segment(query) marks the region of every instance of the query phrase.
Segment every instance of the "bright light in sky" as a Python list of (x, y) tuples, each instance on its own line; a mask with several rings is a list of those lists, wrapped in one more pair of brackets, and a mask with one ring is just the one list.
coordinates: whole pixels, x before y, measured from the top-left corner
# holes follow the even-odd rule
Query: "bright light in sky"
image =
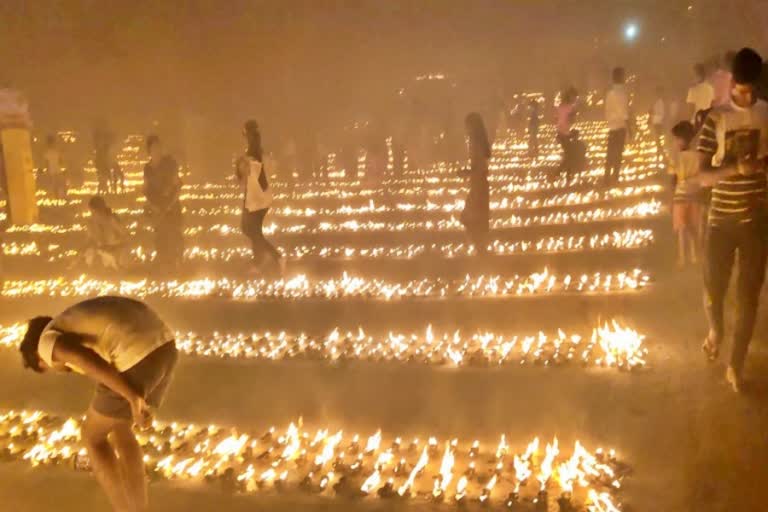
[(639, 31), (639, 26), (634, 22), (628, 22), (624, 27), (624, 36), (626, 40), (630, 42), (635, 40), (637, 38)]

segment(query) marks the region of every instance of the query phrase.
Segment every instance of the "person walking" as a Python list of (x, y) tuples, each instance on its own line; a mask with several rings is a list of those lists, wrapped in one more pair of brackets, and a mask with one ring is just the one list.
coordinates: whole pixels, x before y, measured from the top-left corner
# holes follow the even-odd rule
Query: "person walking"
[(624, 149), (627, 138), (630, 133), (630, 122), (629, 99), (625, 84), (625, 69), (617, 66), (612, 73), (612, 79), (613, 85), (607, 94), (605, 101), (605, 114), (608, 130), (605, 172), (605, 185), (610, 186), (618, 183), (620, 176)]
[[(540, 123), (540, 111), (538, 102), (536, 98), (532, 98), (529, 103), (528, 136), (528, 156), (533, 159), (537, 159), (539, 156), (539, 141), (538, 139)], [(503, 112), (504, 118), (506, 121), (506, 112)]]
[(657, 152), (657, 159), (662, 165), (665, 161), (665, 152), (664, 142), (665, 128), (667, 117), (667, 109), (664, 97), (664, 88), (659, 85), (656, 89), (655, 99), (649, 112), (649, 118), (652, 136), (655, 139)]
[(701, 125), (696, 123), (697, 118), (700, 112), (707, 112), (711, 109), (715, 94), (713, 86), (706, 78), (706, 67), (701, 63), (697, 63), (694, 67), (694, 71), (696, 79), (696, 83), (688, 90), (687, 97), (687, 103), (692, 105), (693, 112), (691, 117), (691, 121), (696, 129), (700, 129)]
[(251, 272), (261, 273), (270, 268), (279, 268), (280, 272), (284, 274), (286, 263), (279, 251), (264, 237), (263, 226), (265, 218), (273, 201), (272, 191), (269, 185), (267, 174), (264, 164), (260, 129), (257, 122), (252, 119), (245, 123), (243, 132), (247, 145), (246, 153), (237, 160), (235, 171), (236, 177), (244, 192), (244, 200), (241, 224), (242, 233), (250, 239), (252, 248), (252, 257)]
[(564, 173), (569, 182), (574, 169), (571, 129), (577, 113), (576, 106), (578, 94), (575, 88), (569, 87), (564, 91), (561, 101), (556, 110), (557, 141), (560, 143), (562, 150), (561, 164), (559, 169), (560, 173)]
[(49, 189), (53, 197), (57, 199), (65, 199), (67, 192), (67, 184), (64, 166), (62, 160), (61, 153), (57, 145), (56, 135), (49, 134), (46, 139), (46, 148), (43, 155), (43, 159), (45, 168), (45, 174), (48, 180)]
[(465, 228), (468, 237), (473, 244), (478, 254), (483, 255), (487, 253), (490, 215), (489, 198), (489, 184), (488, 180), (489, 162), (491, 155), (491, 148), (484, 122), (480, 114), (473, 112), (468, 115), (465, 120), (465, 127), (469, 142), (469, 155), (470, 165), (468, 169), (462, 170), (462, 176), (469, 178), (469, 192), (460, 219)]
[(705, 278), (705, 308), (708, 317), (709, 329), (702, 348), (711, 360), (717, 359), (724, 336), (724, 303), (734, 263), (738, 261), (738, 275), (736, 301), (736, 323), (733, 335), (733, 345), (726, 373), (727, 380), (736, 393), (742, 389), (744, 363), (753, 333), (765, 271), (768, 248), (766, 237), (768, 214), (766, 204), (768, 157), (768, 103), (756, 97), (756, 85), (762, 73), (763, 59), (753, 50), (745, 47), (734, 56), (732, 67), (733, 81), (730, 104), (714, 108), (707, 118), (699, 136), (700, 170), (697, 180), (702, 186), (712, 186), (705, 244), (704, 274)]
[(149, 135), (146, 141), (146, 146), (150, 159), (144, 169), (144, 194), (146, 198), (147, 208), (146, 213), (154, 230), (155, 238), (156, 262), (163, 267), (177, 268), (182, 263), (184, 250), (182, 210), (180, 201), (181, 181), (179, 174), (179, 167), (175, 159), (165, 152), (158, 135)]

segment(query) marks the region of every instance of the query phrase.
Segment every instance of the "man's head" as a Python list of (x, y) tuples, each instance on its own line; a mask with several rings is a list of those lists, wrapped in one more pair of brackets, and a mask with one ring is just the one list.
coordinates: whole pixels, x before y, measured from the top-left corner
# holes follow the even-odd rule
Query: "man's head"
[(612, 72), (612, 80), (614, 84), (624, 84), (626, 79), (625, 75), (625, 71), (623, 67), (615, 67)]
[(688, 121), (681, 121), (672, 128), (672, 133), (678, 150), (686, 150), (688, 149), (696, 134), (693, 124)]
[(702, 63), (697, 63), (694, 67), (694, 72), (696, 77), (698, 81), (703, 81), (706, 79), (707, 75), (707, 71), (706, 66)]
[(747, 107), (753, 104), (755, 100), (755, 87), (762, 74), (763, 60), (757, 52), (750, 48), (744, 48), (734, 55), (731, 71), (732, 73), (732, 94), (733, 102), (738, 106), (743, 107)]
[(157, 158), (161, 156), (162, 147), (161, 142), (158, 136), (153, 134), (146, 137), (146, 147), (148, 155), (153, 159)]
[(41, 335), (46, 327), (51, 321), (53, 317), (41, 316), (30, 320), (28, 324), (27, 330), (21, 343), (19, 349), (21, 353), (24, 367), (34, 370), (35, 372), (42, 373), (47, 369), (47, 365), (43, 362), (38, 353), (38, 347)]

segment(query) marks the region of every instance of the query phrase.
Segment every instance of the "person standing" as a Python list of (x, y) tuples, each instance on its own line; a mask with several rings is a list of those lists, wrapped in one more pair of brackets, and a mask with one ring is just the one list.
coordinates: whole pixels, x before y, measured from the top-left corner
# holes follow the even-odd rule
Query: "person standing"
[(50, 191), (54, 198), (59, 199), (63, 199), (66, 197), (67, 187), (65, 172), (62, 161), (61, 154), (57, 146), (56, 136), (50, 133), (46, 139), (46, 150), (44, 151), (43, 158), (45, 169), (45, 174), (49, 182)]
[(701, 185), (712, 187), (705, 245), (705, 308), (708, 318), (709, 330), (702, 348), (711, 360), (716, 359), (724, 336), (724, 302), (735, 260), (738, 260), (736, 323), (733, 335), (733, 345), (725, 377), (736, 393), (742, 388), (742, 377), (745, 359), (754, 329), (760, 294), (764, 279), (768, 244), (766, 240), (766, 170), (768, 166), (768, 103), (755, 97), (755, 87), (761, 75), (763, 60), (754, 50), (745, 47), (734, 56), (732, 67), (733, 84), (730, 104), (714, 108), (707, 118), (699, 137), (698, 147), (701, 169), (698, 180)]
[(96, 383), (95, 395), (85, 415), (81, 430), (82, 440), (91, 462), (94, 476), (107, 496), (115, 512), (146, 512), (149, 508), (144, 456), (133, 430), (134, 425), (145, 427), (152, 422), (151, 409), (161, 405), (173, 377), (178, 357), (173, 332), (156, 313), (142, 302), (122, 297), (102, 296), (74, 304), (55, 317), (42, 316), (31, 319), (19, 348), (24, 367), (39, 373), (52, 372), (76, 372)]
[[(540, 123), (540, 111), (538, 102), (535, 98), (530, 100), (529, 105), (528, 137), (528, 156), (533, 159), (539, 158), (539, 143), (538, 138)], [(503, 113), (505, 121), (506, 121), (507, 112), (505, 110)]]
[(571, 131), (577, 113), (576, 106), (578, 94), (575, 88), (569, 87), (564, 91), (561, 101), (556, 110), (557, 141), (561, 144), (562, 154), (561, 163), (559, 171), (566, 174), (566, 178), (570, 181), (574, 169), (573, 154), (571, 143), (572, 140)]
[(98, 121), (93, 133), (94, 149), (94, 166), (96, 170), (98, 186), (97, 191), (100, 196), (108, 193), (112, 179), (112, 168), (114, 161), (111, 154), (114, 136), (103, 121)]
[(715, 94), (714, 88), (710, 82), (706, 80), (706, 69), (703, 63), (697, 63), (694, 67), (694, 71), (696, 78), (696, 83), (688, 90), (686, 102), (692, 106), (693, 110), (691, 120), (695, 128), (700, 128), (700, 125), (696, 125), (697, 115), (701, 112), (707, 112), (711, 109)]
[(625, 144), (630, 128), (629, 96), (625, 84), (625, 69), (618, 67), (612, 71), (613, 86), (607, 94), (605, 102), (605, 116), (608, 129), (605, 176), (605, 184), (610, 185), (618, 183), (620, 175)]
[(702, 218), (699, 187), (689, 183), (689, 179), (699, 174), (700, 159), (699, 154), (691, 145), (696, 135), (695, 127), (688, 121), (681, 121), (672, 128), (671, 132), (676, 150), (668, 168), (668, 173), (672, 179), (673, 193), (672, 216), (673, 229), (678, 237), (677, 268), (683, 268), (689, 261), (692, 265), (698, 262), (698, 251), (701, 239), (701, 222)]
[(487, 253), (490, 215), (489, 198), (489, 184), (488, 180), (489, 162), (491, 155), (491, 146), (483, 120), (480, 114), (473, 112), (468, 115), (465, 120), (465, 127), (469, 142), (469, 154), (470, 168), (462, 170), (462, 175), (469, 178), (469, 192), (460, 219), (465, 228), (468, 237), (473, 244), (478, 254), (483, 255)]
[(651, 131), (656, 143), (657, 155), (657, 160), (663, 164), (665, 157), (664, 145), (663, 143), (665, 131), (665, 126), (667, 115), (667, 110), (664, 98), (664, 88), (660, 86), (656, 88), (655, 99), (649, 112), (649, 116)]
[(262, 273), (269, 268), (279, 267), (281, 273), (285, 272), (285, 260), (276, 248), (264, 237), (263, 226), (265, 218), (273, 201), (273, 197), (263, 160), (263, 153), (260, 130), (258, 124), (255, 120), (250, 120), (245, 123), (243, 132), (247, 145), (247, 151), (236, 163), (235, 174), (244, 191), (244, 200), (241, 224), (242, 232), (251, 240), (252, 252), (251, 272)]
[(714, 92), (713, 107), (725, 106), (730, 105), (732, 77), (732, 65), (735, 55), (734, 51), (729, 51), (724, 54), (723, 58), (718, 67), (713, 73), (710, 80)]
[(147, 214), (154, 231), (156, 258), (157, 263), (165, 267), (177, 267), (182, 263), (184, 247), (182, 217), (182, 210), (180, 201), (181, 181), (179, 175), (179, 168), (176, 160), (165, 152), (158, 136), (150, 134), (146, 141), (146, 146), (150, 159), (144, 168), (144, 193), (147, 205)]
[(101, 196), (94, 196), (89, 200), (88, 205), (90, 215), (87, 221), (88, 244), (83, 254), (85, 262), (89, 267), (94, 265), (98, 259), (103, 267), (119, 271), (123, 266), (127, 253), (127, 245), (130, 234), (118, 217), (107, 204)]

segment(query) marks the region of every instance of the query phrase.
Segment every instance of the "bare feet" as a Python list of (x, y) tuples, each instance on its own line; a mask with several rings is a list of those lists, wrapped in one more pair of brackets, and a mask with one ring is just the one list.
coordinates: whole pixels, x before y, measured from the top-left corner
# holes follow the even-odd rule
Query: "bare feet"
[(726, 381), (730, 384), (732, 388), (735, 393), (740, 393), (742, 389), (743, 385), (742, 377), (732, 366), (728, 366), (726, 372)]
[(702, 345), (702, 350), (706, 355), (708, 360), (711, 362), (715, 361), (719, 355), (719, 348), (720, 344), (716, 337), (710, 333), (705, 339)]

